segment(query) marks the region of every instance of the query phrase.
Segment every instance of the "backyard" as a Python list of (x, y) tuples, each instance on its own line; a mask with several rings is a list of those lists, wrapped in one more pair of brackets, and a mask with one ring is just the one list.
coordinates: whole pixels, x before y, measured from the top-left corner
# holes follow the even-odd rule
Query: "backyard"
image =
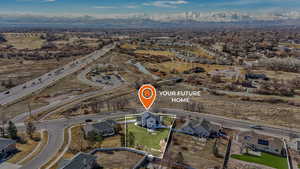
[[(160, 151), (161, 149), (161, 144), (160, 146), (161, 140), (167, 139), (170, 129), (159, 129), (155, 131), (151, 132), (147, 131), (147, 129), (135, 125), (135, 124), (132, 123), (127, 125), (127, 130), (128, 136), (131, 132), (134, 137), (134, 143), (135, 147), (141, 147), (141, 149), (151, 151), (151, 150)], [(128, 138), (127, 141), (129, 140)]]
[(286, 158), (277, 156), (271, 154), (265, 153), (261, 153), (261, 156), (257, 156), (249, 155), (246, 154), (242, 155), (233, 154), (231, 157), (236, 159), (248, 162), (255, 163), (259, 164), (264, 165), (278, 169), (288, 169), (288, 166)]

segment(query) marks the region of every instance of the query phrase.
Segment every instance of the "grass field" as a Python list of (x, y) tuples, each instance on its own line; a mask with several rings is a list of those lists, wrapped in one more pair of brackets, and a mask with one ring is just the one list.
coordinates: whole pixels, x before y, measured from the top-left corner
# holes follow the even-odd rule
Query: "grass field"
[(213, 59), (215, 57), (211, 56), (201, 49), (197, 48), (191, 52), (193, 52), (193, 53), (201, 57), (204, 57), (209, 59)]
[(165, 62), (157, 64), (147, 63), (146, 65), (147, 69), (148, 67), (152, 68), (156, 68), (162, 71), (166, 72), (170, 72), (175, 69), (176, 70), (179, 72), (183, 72), (183, 71), (191, 69), (191, 68), (200, 67), (204, 68), (206, 72), (209, 72), (217, 70), (215, 69), (222, 70), (227, 70), (233, 67), (229, 66), (219, 65), (210, 65), (206, 64), (194, 63), (193, 64), (186, 62), (176, 61), (174, 62)]
[(249, 155), (239, 155), (233, 154), (231, 157), (236, 159), (248, 162), (255, 163), (259, 164), (264, 165), (278, 169), (288, 169), (288, 166), (286, 158), (281, 157), (273, 155), (266, 153), (262, 153), (261, 157)]
[(160, 129), (154, 132), (148, 132), (147, 129), (137, 126), (134, 124), (129, 124), (127, 125), (128, 133), (131, 132), (132, 132), (135, 137), (135, 145), (141, 145), (151, 149), (155, 149), (160, 150), (160, 141), (167, 138), (169, 133), (169, 129)]
[(173, 57), (174, 55), (174, 53), (167, 51), (162, 51), (148, 50), (136, 50), (135, 53), (140, 54), (152, 55), (157, 56), (162, 56)]
[(123, 44), (121, 47), (121, 48), (128, 49), (135, 49), (139, 46), (135, 45), (126, 43), (127, 44)]
[(9, 34), (5, 34), (5, 37), (7, 41), (7, 44), (11, 45), (18, 49), (36, 49), (41, 48), (42, 44), (43, 44), (44, 40), (41, 39), (39, 34), (37, 35), (23, 34), (11, 34), (7, 33)]

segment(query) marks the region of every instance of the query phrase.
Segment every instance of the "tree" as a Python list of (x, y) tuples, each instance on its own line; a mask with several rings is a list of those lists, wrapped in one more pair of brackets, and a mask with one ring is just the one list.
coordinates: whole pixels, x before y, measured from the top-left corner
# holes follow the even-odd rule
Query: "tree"
[(89, 133), (88, 131), (87, 138), (88, 140), (92, 142), (99, 142), (103, 141), (103, 137), (101, 135), (94, 131), (90, 131)]
[(124, 147), (125, 147), (125, 137), (123, 133), (119, 135), (122, 136), (120, 138), (121, 146)]
[(177, 164), (178, 163), (183, 163), (184, 162), (184, 158), (182, 152), (178, 152), (178, 153), (175, 160)]
[(120, 134), (122, 130), (122, 125), (120, 124), (116, 124), (118, 125), (115, 125), (114, 130), (117, 132), (115, 133), (119, 133)]
[(30, 120), (26, 125), (26, 132), (31, 139), (33, 138), (33, 135), (36, 130), (36, 128), (32, 122)]
[(7, 131), (10, 138), (14, 140), (18, 139), (18, 137), (17, 132), (18, 132), (16, 127), (15, 124), (11, 121), (9, 121)]
[(5, 136), (5, 132), (4, 128), (0, 127), (0, 136), (3, 137)]
[(7, 119), (6, 112), (4, 112), (1, 108), (0, 113), (0, 117), (2, 125), (1, 129), (2, 127), (2, 132), (0, 133), (3, 138), (5, 135), (5, 124), (7, 123)]
[(135, 144), (135, 137), (133, 133), (131, 132), (129, 132), (128, 135), (128, 143), (130, 147), (133, 147)]

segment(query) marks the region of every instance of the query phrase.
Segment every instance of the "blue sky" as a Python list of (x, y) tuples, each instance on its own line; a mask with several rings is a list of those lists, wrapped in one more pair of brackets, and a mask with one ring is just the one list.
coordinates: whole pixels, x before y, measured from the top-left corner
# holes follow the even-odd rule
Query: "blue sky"
[(198, 12), (221, 11), (225, 11), (232, 10), (230, 11), (259, 12), (286, 11), (293, 10), (300, 11), (300, 0), (0, 0), (0, 13), (27, 13), (50, 14), (91, 14), (89, 15), (98, 14), (112, 14), (135, 13), (169, 13), (195, 11)]

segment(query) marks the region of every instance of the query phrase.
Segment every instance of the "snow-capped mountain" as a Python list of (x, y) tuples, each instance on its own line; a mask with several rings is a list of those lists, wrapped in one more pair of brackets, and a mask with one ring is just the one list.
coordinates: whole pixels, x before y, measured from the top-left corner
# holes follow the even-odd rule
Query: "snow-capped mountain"
[[(12, 14), (0, 15), (0, 25), (4, 24), (12, 24), (16, 25), (21, 24), (68, 24), (80, 24), (78, 25), (86, 24), (99, 25), (97, 26), (120, 25), (126, 27), (135, 26), (139, 25), (144, 27), (153, 26), (160, 26), (162, 23), (165, 27), (167, 24), (184, 23), (194, 24), (205, 23), (233, 23), (246, 22), (250, 23), (259, 22), (278, 23), (299, 24), (300, 18), (300, 12), (296, 11), (284, 12), (254, 13), (236, 12), (230, 11), (225, 11), (221, 12), (187, 12), (179, 13), (157, 14), (132, 13), (130, 14), (116, 14), (94, 15), (76, 15), (72, 14), (58, 15), (52, 15), (26, 14)], [(296, 20), (298, 22), (289, 22)]]

